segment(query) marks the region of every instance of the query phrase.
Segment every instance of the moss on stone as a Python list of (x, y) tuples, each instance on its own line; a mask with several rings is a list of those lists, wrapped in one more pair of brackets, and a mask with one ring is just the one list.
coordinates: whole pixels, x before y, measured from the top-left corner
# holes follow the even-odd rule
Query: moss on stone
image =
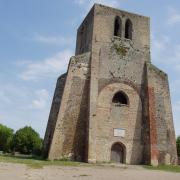
[(130, 48), (125, 47), (120, 44), (114, 44), (114, 49), (115, 49), (117, 54), (121, 56), (122, 58), (125, 57), (129, 49)]

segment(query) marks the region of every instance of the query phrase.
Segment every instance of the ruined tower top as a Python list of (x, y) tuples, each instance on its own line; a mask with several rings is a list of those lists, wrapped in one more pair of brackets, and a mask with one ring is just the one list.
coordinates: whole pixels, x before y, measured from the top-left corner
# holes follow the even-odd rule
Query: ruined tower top
[(90, 11), (78, 29), (77, 36), (76, 51), (76, 55), (91, 51), (93, 47), (94, 43), (99, 43), (100, 47), (104, 43), (108, 43), (112, 41), (112, 39), (116, 38), (120, 38), (125, 41), (132, 41), (129, 43), (133, 43), (134, 48), (141, 50), (145, 47), (145, 49), (150, 48), (150, 18), (140, 15), (112, 8), (99, 4), (95, 4)]

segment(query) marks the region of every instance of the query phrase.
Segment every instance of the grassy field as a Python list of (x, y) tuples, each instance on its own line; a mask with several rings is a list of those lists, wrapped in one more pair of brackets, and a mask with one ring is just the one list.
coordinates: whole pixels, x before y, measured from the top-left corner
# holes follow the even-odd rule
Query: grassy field
[(152, 166), (151, 166), (145, 165), (147, 166), (142, 166), (145, 168), (151, 170), (158, 170), (171, 172), (175, 172), (180, 173), (180, 166), (165, 165), (161, 165), (156, 167)]
[(53, 165), (64, 166), (85, 166), (89, 165), (87, 163), (83, 163), (70, 161), (50, 161), (35, 157), (19, 156), (2, 155), (0, 155), (0, 162), (4, 162), (15, 163), (24, 164), (29, 166), (33, 168), (43, 168), (43, 166)]
[[(20, 156), (2, 155), (0, 155), (0, 162), (4, 162), (24, 164), (32, 168), (43, 168), (43, 166), (55, 165), (56, 166), (103, 166), (106, 164), (102, 163), (99, 163), (95, 165), (80, 162), (66, 161), (50, 161), (46, 160), (36, 157), (30, 157), (20, 155)], [(156, 167), (145, 165), (144, 164), (143, 168), (150, 170), (159, 170), (163, 171), (176, 172), (180, 173), (180, 166), (175, 166), (165, 165)], [(115, 165), (109, 164), (109, 166), (113, 167), (117, 167)], [(128, 166), (127, 166), (123, 169), (128, 169)], [(107, 163), (106, 165), (108, 165)]]

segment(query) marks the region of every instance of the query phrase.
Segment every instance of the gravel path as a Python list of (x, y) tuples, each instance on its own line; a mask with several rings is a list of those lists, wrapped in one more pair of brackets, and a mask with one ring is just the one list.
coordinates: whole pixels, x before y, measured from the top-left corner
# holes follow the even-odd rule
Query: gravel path
[(104, 167), (100, 166), (80, 167), (73, 167), (51, 166), (45, 166), (44, 168), (40, 169), (34, 169), (29, 167), (25, 165), (18, 164), (4, 163), (0, 163), (0, 180), (142, 180), (176, 180), (180, 180), (180, 173), (175, 173), (159, 171), (148, 170), (141, 168), (143, 167), (135, 166), (128, 166), (128, 168), (116, 167)]

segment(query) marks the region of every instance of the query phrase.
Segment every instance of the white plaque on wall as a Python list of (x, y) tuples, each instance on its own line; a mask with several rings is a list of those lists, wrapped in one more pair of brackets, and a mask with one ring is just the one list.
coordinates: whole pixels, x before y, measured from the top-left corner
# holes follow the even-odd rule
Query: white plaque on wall
[(125, 130), (123, 129), (114, 129), (114, 136), (117, 137), (125, 137)]

